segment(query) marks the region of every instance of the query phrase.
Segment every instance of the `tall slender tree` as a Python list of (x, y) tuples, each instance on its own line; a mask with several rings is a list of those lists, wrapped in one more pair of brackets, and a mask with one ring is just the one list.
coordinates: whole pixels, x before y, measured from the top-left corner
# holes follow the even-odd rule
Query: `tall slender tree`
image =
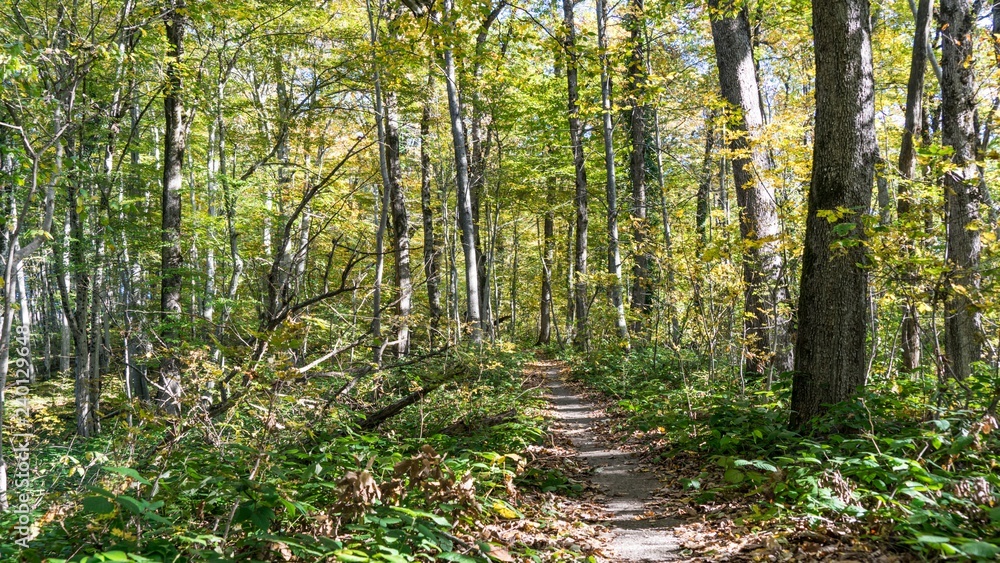
[[(915, 15), (915, 28), (908, 82), (904, 122), (898, 162), (899, 171), (901, 178), (897, 190), (897, 215), (901, 222), (909, 221), (912, 208), (912, 197), (909, 184), (916, 176), (916, 144), (920, 138), (923, 119), (924, 78), (927, 59), (927, 49), (931, 17), (931, 0), (920, 0)], [(908, 303), (903, 306), (903, 317), (901, 327), (901, 347), (904, 370), (914, 371), (920, 364), (920, 341), (917, 305)], [(914, 276), (907, 272), (907, 282), (912, 282)], [(908, 255), (912, 249), (907, 246), (903, 250)]]
[(564, 23), (563, 46), (566, 63), (569, 129), (575, 172), (575, 196), (574, 200), (576, 213), (574, 303), (576, 324), (573, 344), (579, 349), (585, 349), (588, 344), (588, 261), (587, 257), (588, 219), (588, 208), (587, 179), (583, 146), (583, 130), (579, 105), (579, 54), (576, 42), (576, 32), (574, 12), (575, 0), (563, 0)]
[[(625, 17), (625, 25), (629, 32), (629, 42), (630, 50), (626, 69), (630, 108), (628, 112), (631, 146), (629, 169), (632, 197), (633, 239), (635, 255), (632, 272), (633, 276), (631, 296), (632, 308), (642, 314), (648, 313), (651, 302), (651, 287), (650, 272), (652, 257), (646, 245), (648, 227), (647, 220), (648, 211), (646, 182), (647, 176), (647, 118), (648, 110), (646, 98), (647, 75), (646, 70), (646, 20), (644, 0), (629, 0)], [(641, 326), (641, 321), (637, 321), (634, 330)]]
[(609, 292), (612, 304), (616, 311), (616, 326), (619, 338), (627, 345), (629, 337), (623, 298), (621, 257), (619, 247), (619, 236), (615, 155), (613, 137), (612, 106), (612, 86), (609, 68), (608, 40), (606, 27), (607, 9), (605, 0), (596, 0), (598, 43), (601, 71), (602, 113), (602, 132), (605, 156), (608, 240), (607, 259), (608, 272), (612, 277)]
[[(486, 289), (480, 287), (477, 264), (477, 254), (469, 177), (469, 161), (466, 145), (467, 137), (463, 120), (455, 58), (453, 46), (449, 43), (444, 49), (444, 70), (454, 151), (458, 207), (458, 215), (465, 261), (465, 272), (467, 299), (467, 321), (471, 327), (472, 340), (474, 344), (479, 344), (482, 339), (479, 291)], [(454, 0), (443, 0), (441, 18), (446, 25), (453, 26), (451, 13), (453, 9)]]
[(431, 323), (431, 343), (433, 344), (436, 332), (440, 329), (440, 323), (444, 313), (442, 306), (440, 286), (443, 250), (441, 242), (434, 229), (434, 210), (432, 206), (432, 176), (431, 151), (429, 146), (431, 133), (432, 108), (435, 88), (433, 69), (431, 66), (428, 72), (425, 98), (421, 113), (420, 128), (420, 162), (421, 204), (424, 248), (423, 261)]
[(181, 313), (182, 262), (181, 247), (181, 192), (183, 181), (183, 170), (187, 136), (185, 120), (183, 71), (184, 41), (188, 21), (186, 0), (169, 0), (163, 15), (168, 45), (166, 75), (167, 82), (164, 89), (164, 159), (161, 204), (161, 299), (160, 308), (163, 327), (161, 338), (168, 347), (167, 356), (161, 361), (160, 376), (159, 403), (168, 412), (175, 413), (179, 411), (181, 394), (180, 363), (172, 347), (176, 346), (179, 335), (178, 325)]

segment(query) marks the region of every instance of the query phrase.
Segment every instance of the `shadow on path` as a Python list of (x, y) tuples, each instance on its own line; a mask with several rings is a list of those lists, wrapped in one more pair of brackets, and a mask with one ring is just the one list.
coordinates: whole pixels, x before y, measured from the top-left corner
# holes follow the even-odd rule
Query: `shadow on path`
[(604, 493), (603, 507), (610, 514), (609, 518), (599, 523), (607, 527), (615, 536), (606, 549), (609, 561), (630, 562), (654, 562), (682, 560), (680, 540), (670, 531), (681, 521), (670, 519), (646, 519), (646, 502), (650, 501), (660, 484), (652, 474), (640, 471), (638, 459), (628, 452), (610, 447), (599, 439), (594, 427), (600, 418), (595, 415), (596, 407), (569, 387), (561, 375), (566, 365), (558, 362), (546, 362), (538, 365), (539, 370), (545, 374), (551, 413), (562, 435), (570, 440), (580, 459), (594, 470), (590, 481)]

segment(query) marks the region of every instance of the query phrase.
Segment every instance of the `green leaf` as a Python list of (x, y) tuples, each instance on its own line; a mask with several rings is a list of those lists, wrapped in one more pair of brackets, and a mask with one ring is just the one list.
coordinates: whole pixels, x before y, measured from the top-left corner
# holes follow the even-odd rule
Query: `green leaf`
[(848, 235), (851, 231), (855, 229), (856, 225), (855, 223), (842, 223), (835, 225), (832, 229), (835, 234), (840, 237), (844, 237)]
[(108, 561), (114, 561), (125, 562), (129, 561), (129, 556), (125, 552), (119, 551), (109, 551), (102, 554)]
[(265, 531), (269, 529), (272, 520), (274, 519), (275, 515), (274, 511), (268, 507), (259, 507), (251, 513), (250, 518), (251, 522), (255, 525), (258, 530)]
[(744, 473), (734, 468), (729, 468), (724, 474), (724, 480), (730, 483), (734, 484), (738, 484), (744, 481), (745, 477)]
[(734, 461), (734, 465), (737, 467), (751, 466), (762, 471), (772, 472), (777, 472), (777, 467), (767, 462), (760, 460), (745, 460), (739, 459)]
[(126, 467), (104, 467), (104, 470), (128, 477), (145, 485), (149, 485), (152, 483), (143, 477), (134, 469)]
[(91, 496), (83, 499), (82, 500), (83, 507), (86, 512), (98, 514), (107, 514), (112, 513), (115, 509), (114, 505), (106, 498), (102, 496)]
[(990, 543), (980, 541), (966, 542), (960, 546), (961, 551), (970, 556), (988, 559), (994, 559), (1000, 552), (1000, 547)]
[(338, 561), (342, 561), (350, 563), (365, 563), (370, 561), (369, 557), (362, 555), (357, 555), (350, 553), (344, 552), (336, 553), (335, 556)]
[(436, 558), (440, 560), (450, 561), (462, 563), (477, 563), (477, 560), (473, 558), (466, 555), (454, 552), (446, 552), (438, 555)]
[(916, 541), (920, 543), (941, 544), (949, 542), (951, 538), (933, 535), (921, 535), (916, 538)]
[(119, 495), (116, 500), (120, 505), (136, 515), (142, 515), (144, 511), (143, 503), (140, 501), (132, 497), (124, 495)]
[(1000, 506), (993, 508), (989, 511), (990, 520), (994, 523), (1000, 523)]

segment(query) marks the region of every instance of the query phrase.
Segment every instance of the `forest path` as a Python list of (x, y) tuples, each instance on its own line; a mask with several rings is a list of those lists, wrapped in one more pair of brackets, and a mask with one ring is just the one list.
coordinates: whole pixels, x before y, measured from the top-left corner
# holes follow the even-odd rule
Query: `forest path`
[(602, 418), (600, 408), (572, 389), (564, 378), (569, 369), (564, 362), (546, 361), (530, 366), (545, 375), (554, 433), (567, 439), (576, 451), (578, 460), (591, 468), (590, 482), (602, 492), (605, 497), (600, 501), (609, 516), (596, 523), (607, 527), (614, 536), (604, 550), (608, 562), (656, 562), (688, 559), (681, 555), (681, 540), (671, 531), (681, 521), (668, 518), (653, 518), (654, 512), (646, 508), (647, 503), (655, 499), (653, 493), (662, 486), (651, 472), (643, 470), (637, 457), (603, 441), (597, 432), (596, 425)]

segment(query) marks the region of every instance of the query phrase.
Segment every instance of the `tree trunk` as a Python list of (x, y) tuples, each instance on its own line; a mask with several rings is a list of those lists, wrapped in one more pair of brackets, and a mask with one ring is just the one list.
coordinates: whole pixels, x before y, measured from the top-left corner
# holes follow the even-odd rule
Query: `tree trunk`
[(184, 53), (184, 38), (186, 22), (186, 0), (170, 0), (163, 16), (168, 43), (167, 83), (164, 92), (164, 113), (165, 117), (163, 182), (161, 206), (161, 316), (163, 327), (161, 338), (167, 346), (166, 356), (161, 360), (159, 399), (160, 406), (169, 413), (179, 413), (182, 389), (180, 379), (180, 364), (172, 348), (178, 344), (179, 329), (177, 325), (181, 319), (182, 258), (180, 245), (181, 205), (180, 195), (183, 179), (183, 164), (186, 145), (186, 130), (184, 122), (183, 89), (182, 75), (178, 64)]
[(567, 217), (566, 276), (566, 293), (567, 297), (565, 338), (567, 343), (571, 342), (574, 331), (573, 325), (574, 325), (576, 309), (575, 306), (575, 248), (574, 229), (575, 225), (573, 217)]
[(956, 379), (963, 380), (971, 374), (971, 364), (980, 358), (981, 315), (972, 299), (980, 286), (979, 261), (981, 246), (980, 229), (971, 229), (980, 219), (979, 206), (982, 200), (976, 167), (976, 141), (973, 120), (975, 112), (973, 54), (974, 13), (968, 0), (941, 0), (940, 19), (942, 27), (942, 134), (943, 144), (953, 149), (952, 162), (955, 167), (945, 173), (944, 180), (947, 227), (947, 245), (946, 260), (953, 270), (949, 282), (945, 328), (945, 349), (947, 368)]
[(771, 362), (778, 371), (787, 371), (791, 367), (785, 345), (788, 320), (778, 313), (782, 303), (787, 300), (787, 290), (781, 277), (784, 267), (779, 247), (780, 231), (774, 189), (766, 180), (766, 172), (770, 167), (766, 152), (758, 141), (764, 121), (760, 102), (761, 98), (753, 56), (749, 23), (746, 8), (736, 11), (730, 0), (710, 0), (713, 15), (711, 23), (722, 94), (737, 114), (730, 119), (733, 134), (729, 146), (733, 154), (733, 174), (738, 202), (740, 206), (740, 228), (744, 246), (743, 272), (744, 308), (744, 337), (746, 341), (746, 372), (763, 373)]
[[(868, 272), (863, 266), (866, 260), (861, 222), (870, 209), (877, 149), (874, 127), (874, 93), (868, 0), (816, 0), (813, 4), (813, 25), (816, 62), (816, 110), (812, 177), (809, 193), (798, 316), (799, 320), (791, 403), (791, 426), (800, 427), (825, 410), (825, 405), (850, 399), (865, 384), (867, 364), (866, 339), (868, 308)], [(851, 210), (841, 216), (839, 208)], [(830, 250), (833, 244), (843, 247)]]
[(705, 125), (705, 147), (700, 181), (696, 198), (696, 231), (699, 237), (699, 241), (703, 248), (709, 240), (709, 232), (711, 216), (711, 189), (714, 176), (712, 169), (712, 153), (714, 146), (714, 132), (716, 116), (715, 112), (706, 112)]
[(29, 384), (34, 384), (36, 381), (36, 372), (34, 364), (34, 357), (31, 352), (31, 334), (32, 330), (31, 313), (31, 301), (28, 294), (24, 271), (25, 267), (23, 263), (18, 265), (16, 272), (16, 288), (19, 307), (19, 319), (20, 323), (19, 332), (19, 337), (23, 339), (24, 345), (19, 347), (28, 351), (24, 356), (28, 358), (27, 364), (24, 368), (27, 372)]
[(494, 338), (493, 316), (488, 271), (489, 267), (487, 253), (483, 250), (481, 231), (482, 225), (480, 219), (482, 202), (487, 183), (486, 170), (490, 147), (488, 131), (483, 122), (485, 115), (482, 105), (480, 93), (483, 58), (490, 28), (506, 5), (507, 0), (499, 0), (496, 6), (492, 5), (493, 0), (489, 0), (489, 11), (480, 26), (476, 36), (475, 48), (472, 63), (471, 106), (471, 116), (468, 141), (471, 151), (469, 166), (469, 178), (475, 242), (476, 246), (478, 280), (480, 291), (480, 308), (482, 327), (490, 339)]
[[(375, 276), (373, 291), (371, 331), (373, 339), (373, 360), (377, 367), (381, 367), (384, 348), (382, 332), (382, 288), (384, 269), (385, 233), (387, 229), (388, 213), (391, 195), (392, 173), (389, 168), (388, 158), (386, 111), (380, 71), (377, 66), (374, 72), (374, 105), (378, 145), (379, 165), (381, 180), (381, 189), (377, 191), (379, 205), (376, 211), (377, 230), (376, 235), (376, 253)], [(376, 57), (377, 38), (376, 17), (370, 2), (366, 0), (372, 56)]]
[(440, 181), (440, 191), (442, 226), (442, 234), (447, 253), (447, 261), (448, 273), (446, 295), (446, 305), (448, 313), (448, 341), (451, 342), (451, 321), (454, 320), (456, 325), (455, 342), (461, 342), (461, 322), (458, 303), (458, 276), (456, 254), (456, 237), (454, 231), (451, 227), (456, 224), (449, 217), (448, 185), (446, 180), (443, 176)]
[(606, 7), (605, 0), (597, 0), (596, 5), (597, 12), (598, 48), (600, 53), (602, 104), (602, 130), (605, 154), (608, 239), (607, 259), (608, 263), (608, 272), (613, 278), (609, 291), (612, 304), (616, 311), (616, 326), (619, 337), (628, 348), (628, 330), (622, 293), (622, 272), (619, 242), (616, 172), (613, 136), (611, 90), (611, 79), (609, 75), (608, 46), (606, 27)]
[(211, 325), (214, 320), (214, 311), (216, 296), (216, 284), (217, 266), (215, 254), (215, 244), (216, 236), (215, 225), (218, 212), (216, 200), (218, 192), (217, 186), (218, 180), (219, 159), (226, 157), (216, 153), (217, 143), (215, 138), (217, 134), (217, 124), (214, 120), (208, 127), (208, 133), (206, 185), (208, 204), (208, 242), (206, 250), (204, 299), (202, 305), (202, 317)]
[[(471, 328), (472, 343), (481, 344), (482, 336), (480, 309), (480, 288), (477, 264), (477, 254), (469, 179), (468, 157), (466, 147), (466, 136), (459, 94), (459, 88), (453, 50), (449, 45), (444, 52), (446, 85), (455, 159), (455, 165), (459, 223), (461, 230), (463, 252), (465, 259), (465, 271), (467, 298), (467, 321)], [(444, 0), (442, 17), (444, 21), (450, 21), (453, 0)]]
[[(648, 209), (646, 189), (647, 127), (646, 85), (645, 30), (644, 0), (631, 0), (625, 19), (625, 24), (630, 34), (629, 42), (631, 48), (627, 64), (627, 80), (631, 98), (631, 109), (629, 113), (631, 138), (630, 175), (632, 197), (633, 235), (635, 256), (631, 296), (632, 307), (640, 314), (647, 315), (651, 304), (651, 289), (650, 271), (652, 256), (646, 247), (648, 231), (647, 217)], [(638, 330), (642, 324), (641, 320), (635, 323), (633, 331)]]
[(103, 228), (99, 228), (100, 221), (97, 215), (100, 211), (91, 215), (94, 219), (93, 233), (94, 241), (94, 275), (91, 295), (89, 344), (90, 348), (90, 370), (87, 388), (92, 431), (94, 436), (100, 432), (100, 416), (99, 412), (100, 404), (103, 342), (104, 325), (105, 321), (104, 317), (106, 313), (102, 307), (103, 300), (104, 276)]
[(441, 275), (442, 245), (434, 230), (434, 213), (431, 196), (432, 178), (432, 170), (429, 146), (432, 109), (434, 98), (434, 82), (433, 71), (428, 72), (426, 98), (423, 105), (420, 124), (420, 161), (421, 183), (421, 204), (424, 240), (423, 262), (426, 279), (431, 325), (431, 349), (434, 345), (434, 336), (440, 328), (441, 319), (444, 315), (442, 308), (440, 287)]
[[(540, 301), (540, 318), (538, 344), (549, 344), (551, 340), (552, 324), (554, 316), (553, 312), (552, 275), (555, 262), (555, 238), (554, 234), (556, 177), (550, 174), (546, 182), (546, 198), (543, 233), (542, 282)], [(553, 150), (550, 146), (548, 150), (550, 157)]]
[[(931, 11), (931, 0), (920, 0), (915, 16), (915, 29), (908, 83), (904, 126), (902, 136), (898, 165), (901, 178), (897, 190), (897, 214), (900, 222), (909, 221), (912, 204), (908, 182), (916, 178), (916, 140), (920, 137), (923, 120), (923, 94)], [(913, 371), (919, 367), (921, 355), (918, 312), (914, 304), (908, 303), (903, 306), (903, 318), (901, 327), (902, 353), (902, 363), (905, 371)], [(917, 282), (912, 272), (907, 272), (904, 283), (911, 284)], [(902, 248), (904, 255), (910, 255), (913, 249), (908, 245)]]
[(397, 290), (397, 304), (398, 322), (396, 344), (396, 356), (402, 357), (409, 353), (410, 345), (409, 318), (412, 306), (412, 286), (409, 245), (409, 220), (403, 191), (400, 158), (399, 120), (396, 95), (387, 93), (385, 111), (386, 160), (389, 175), (390, 205), (392, 220), (396, 286)]
[[(221, 104), (216, 108), (216, 131), (217, 153), (219, 157), (219, 169), (218, 174), (221, 179), (221, 183), (226, 223), (227, 238), (229, 245), (229, 257), (231, 270), (226, 292), (226, 300), (221, 304), (220, 318), (217, 327), (217, 336), (220, 340), (224, 336), (230, 320), (244, 269), (244, 261), (239, 251), (239, 233), (236, 228), (236, 211), (237, 197), (232, 188), (232, 184), (227, 175), (226, 148), (226, 139), (227, 129)], [(220, 83), (218, 90), (220, 101), (224, 90), (224, 83)]]
[(575, 194), (576, 224), (575, 254), (574, 303), (576, 323), (574, 346), (580, 350), (586, 349), (588, 344), (588, 297), (587, 278), (588, 274), (587, 251), (588, 217), (587, 179), (582, 141), (583, 128), (579, 113), (578, 73), (579, 55), (577, 51), (574, 15), (574, 0), (563, 0), (565, 35), (563, 39), (566, 59), (569, 129), (575, 172)]

